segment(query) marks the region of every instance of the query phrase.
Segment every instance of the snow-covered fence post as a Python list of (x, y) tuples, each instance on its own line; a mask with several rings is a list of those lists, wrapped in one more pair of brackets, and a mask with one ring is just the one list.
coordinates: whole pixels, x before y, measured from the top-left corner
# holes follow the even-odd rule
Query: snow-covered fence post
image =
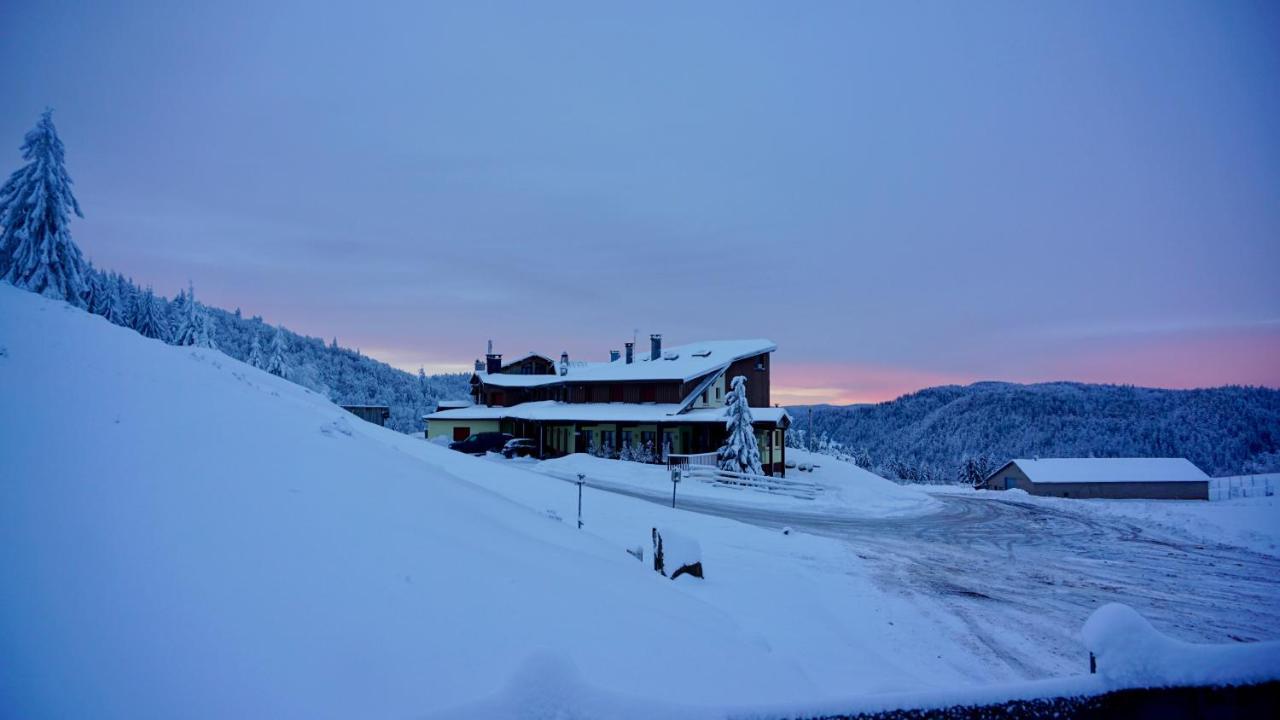
[(578, 529), (583, 528), (582, 515), (582, 490), (585, 483), (585, 474), (581, 473), (577, 473), (578, 499), (577, 522)]

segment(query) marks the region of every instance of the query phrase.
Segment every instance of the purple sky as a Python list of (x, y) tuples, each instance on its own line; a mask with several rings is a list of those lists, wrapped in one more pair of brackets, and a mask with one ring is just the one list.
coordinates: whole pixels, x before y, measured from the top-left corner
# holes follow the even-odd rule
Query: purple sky
[(18, 167), (21, 136), (52, 105), (85, 216), (72, 229), (89, 257), (170, 295), (191, 279), (202, 299), (350, 345), (404, 368), (461, 369), (493, 338), (500, 352), (539, 351), (602, 359), (633, 333), (664, 332), (668, 342), (763, 335), (777, 342), (775, 401), (866, 401), (948, 381), (1073, 379), (1177, 387), (1240, 383), (1280, 386), (1280, 4), (1272, 2), (942, 3), (457, 3), (437, 5), (226, 3), (182, 9), (165, 4), (14, 2), (0, 3), (0, 171)]

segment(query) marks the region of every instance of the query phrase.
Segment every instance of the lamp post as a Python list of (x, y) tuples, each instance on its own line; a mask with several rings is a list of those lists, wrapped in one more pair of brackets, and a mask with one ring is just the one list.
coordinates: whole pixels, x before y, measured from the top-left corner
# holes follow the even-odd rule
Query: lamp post
[(578, 500), (577, 523), (578, 530), (583, 527), (582, 516), (582, 489), (585, 483), (585, 474), (581, 473), (577, 473)]
[(677, 485), (681, 480), (681, 471), (679, 467), (673, 467), (671, 470), (671, 480), (673, 485), (672, 502), (672, 508), (676, 508), (676, 491)]

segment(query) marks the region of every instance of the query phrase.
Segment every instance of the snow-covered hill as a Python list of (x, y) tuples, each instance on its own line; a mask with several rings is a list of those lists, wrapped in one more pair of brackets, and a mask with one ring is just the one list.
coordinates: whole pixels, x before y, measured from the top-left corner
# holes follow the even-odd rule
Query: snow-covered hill
[[(847, 609), (876, 595), (843, 545), (818, 538), (787, 536), (714, 518), (687, 515), (641, 501), (588, 491), (586, 531), (574, 527), (574, 487), (561, 481), (459, 454), (357, 420), (318, 395), (212, 351), (166, 346), (75, 308), (0, 284), (0, 643), (0, 706), (15, 717), (399, 717), (458, 709), (498, 715), (516, 708), (627, 708), (639, 715), (778, 702), (972, 682), (974, 661), (960, 643), (936, 639), (904, 608)], [(667, 581), (622, 551), (646, 542), (650, 525), (682, 524), (703, 539), (709, 581)], [(917, 658), (908, 665), (876, 651), (882, 647)]]
[[(1061, 382), (1026, 385), (983, 381), (966, 386), (943, 386), (925, 389), (888, 402), (871, 405), (812, 407), (813, 435), (838, 444), (846, 453), (865, 454), (872, 467), (885, 476), (928, 482), (955, 482), (966, 457), (986, 456), (994, 464), (1015, 457), (1186, 457), (1210, 475), (1266, 472), (1280, 460), (1280, 390), (1257, 387), (1229, 387), (1189, 390), (1174, 390)], [(807, 419), (808, 408), (789, 408), (794, 416)], [(808, 425), (798, 421), (793, 439), (798, 439)]]

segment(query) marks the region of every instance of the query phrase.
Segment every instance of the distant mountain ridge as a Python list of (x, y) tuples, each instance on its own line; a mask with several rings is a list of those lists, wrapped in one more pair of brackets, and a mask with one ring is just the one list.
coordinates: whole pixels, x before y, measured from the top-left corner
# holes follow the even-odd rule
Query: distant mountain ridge
[(887, 476), (934, 482), (953, 482), (967, 458), (982, 457), (994, 464), (1015, 457), (1186, 457), (1211, 475), (1262, 472), (1280, 468), (1280, 390), (1257, 387), (1229, 386), (1209, 389), (1177, 390), (1062, 382), (1023, 385), (1000, 382), (981, 382), (970, 385), (933, 387), (870, 406), (813, 406), (813, 438), (807, 438), (809, 406), (791, 407), (796, 445), (813, 443), (832, 453), (849, 455)]

